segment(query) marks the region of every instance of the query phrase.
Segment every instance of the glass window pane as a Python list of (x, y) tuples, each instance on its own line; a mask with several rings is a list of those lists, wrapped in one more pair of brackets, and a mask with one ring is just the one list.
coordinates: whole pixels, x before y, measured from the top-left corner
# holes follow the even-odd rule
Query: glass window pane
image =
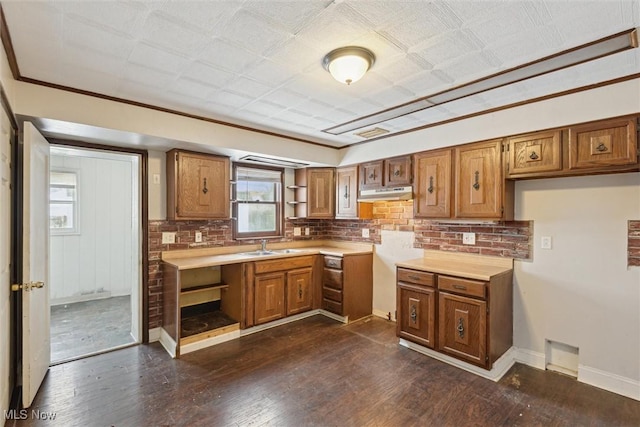
[(75, 201), (75, 191), (76, 193), (75, 187), (66, 187), (50, 186), (50, 201)]
[(237, 184), (237, 199), (244, 201), (267, 201), (272, 202), (276, 200), (276, 184), (268, 182), (240, 181)]
[(50, 228), (57, 229), (70, 230), (74, 229), (74, 205), (70, 203), (50, 203)]
[(276, 231), (276, 205), (272, 204), (239, 204), (238, 208), (237, 225), (239, 233), (243, 233)]

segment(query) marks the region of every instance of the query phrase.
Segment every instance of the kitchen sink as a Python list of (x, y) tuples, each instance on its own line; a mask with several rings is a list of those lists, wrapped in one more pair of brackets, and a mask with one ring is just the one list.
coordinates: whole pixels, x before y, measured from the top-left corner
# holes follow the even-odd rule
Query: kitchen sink
[(256, 250), (258, 251), (244, 252), (239, 254), (239, 255), (256, 256), (260, 256), (273, 255), (277, 253), (278, 252), (268, 250), (264, 251), (260, 250)]
[(272, 252), (280, 254), (295, 253), (300, 252), (300, 250), (296, 249), (281, 249), (277, 250), (273, 250)]

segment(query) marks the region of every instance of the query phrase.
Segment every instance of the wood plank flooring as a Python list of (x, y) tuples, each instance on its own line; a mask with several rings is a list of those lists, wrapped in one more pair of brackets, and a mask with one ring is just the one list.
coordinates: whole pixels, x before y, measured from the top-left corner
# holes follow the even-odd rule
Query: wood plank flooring
[(186, 355), (173, 361), (158, 344), (142, 345), (52, 367), (31, 409), (56, 413), (55, 421), (24, 420), (7, 422), (7, 426), (57, 425), (66, 426), (400, 426), (640, 426), (640, 402), (598, 389), (561, 375), (516, 364), (499, 383), (494, 383), (399, 346), (394, 333), (395, 324), (375, 318), (345, 326), (322, 316), (316, 316)]

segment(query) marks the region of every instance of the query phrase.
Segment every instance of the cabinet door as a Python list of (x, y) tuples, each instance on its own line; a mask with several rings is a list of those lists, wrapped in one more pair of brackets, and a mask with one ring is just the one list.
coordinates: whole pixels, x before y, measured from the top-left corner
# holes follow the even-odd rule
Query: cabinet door
[(411, 157), (408, 155), (385, 160), (385, 179), (384, 186), (396, 186), (411, 185), (412, 180)]
[(416, 200), (414, 202), (414, 215), (417, 217), (432, 218), (447, 218), (451, 217), (451, 209), (452, 159), (452, 150), (446, 150), (444, 151), (432, 151), (415, 154), (415, 180), (414, 187)]
[(569, 165), (570, 169), (594, 168), (621, 165), (628, 165), (637, 163), (637, 130), (636, 119), (613, 119), (569, 128)]
[(381, 188), (383, 185), (383, 159), (378, 161), (364, 163), (359, 165), (360, 185), (360, 190), (364, 190)]
[(229, 158), (178, 151), (175, 155), (175, 206), (170, 206), (168, 212), (175, 210), (175, 219), (190, 218), (188, 219), (229, 218), (230, 200), (230, 192), (229, 183), (230, 179)]
[(531, 134), (509, 138), (507, 139), (508, 151), (507, 176), (510, 177), (525, 174), (539, 174), (543, 172), (559, 171), (562, 169), (561, 144), (561, 130), (539, 132)]
[(287, 315), (291, 315), (310, 310), (312, 307), (312, 269), (309, 268), (288, 271), (286, 280), (287, 286)]
[(462, 146), (455, 149), (456, 184), (455, 189), (455, 217), (460, 218), (502, 218), (503, 184), (501, 166), (501, 140), (496, 140)]
[(397, 310), (398, 315), (397, 322), (397, 334), (398, 336), (431, 348), (435, 348), (435, 290), (431, 288), (423, 288), (399, 283), (397, 289)]
[(486, 302), (470, 298), (455, 295), (444, 292), (439, 292), (439, 328), (438, 349), (459, 358), (484, 367), (488, 362), (487, 358), (486, 309)]
[(357, 166), (342, 168), (336, 170), (336, 218), (358, 218), (358, 210), (357, 195), (358, 191), (357, 176)]
[(258, 275), (255, 276), (255, 281), (254, 296), (255, 300), (254, 315), (256, 325), (264, 323), (284, 317), (285, 313), (284, 301), (285, 293), (285, 274), (281, 272)]
[(334, 176), (335, 170), (332, 168), (309, 168), (307, 179), (307, 216), (310, 218), (333, 218), (335, 214), (335, 209), (334, 207), (335, 199), (334, 190), (335, 192)]

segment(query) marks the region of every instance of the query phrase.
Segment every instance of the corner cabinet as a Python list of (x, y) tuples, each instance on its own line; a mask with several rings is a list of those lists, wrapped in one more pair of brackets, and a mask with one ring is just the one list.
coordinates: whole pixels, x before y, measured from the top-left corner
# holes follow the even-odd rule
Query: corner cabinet
[(502, 139), (470, 144), (454, 148), (455, 160), (455, 218), (500, 219), (513, 219), (513, 184), (504, 180), (502, 170)]
[(230, 217), (230, 163), (229, 158), (174, 149), (167, 152), (166, 162), (167, 178), (167, 219), (174, 220), (217, 219), (225, 219)]

